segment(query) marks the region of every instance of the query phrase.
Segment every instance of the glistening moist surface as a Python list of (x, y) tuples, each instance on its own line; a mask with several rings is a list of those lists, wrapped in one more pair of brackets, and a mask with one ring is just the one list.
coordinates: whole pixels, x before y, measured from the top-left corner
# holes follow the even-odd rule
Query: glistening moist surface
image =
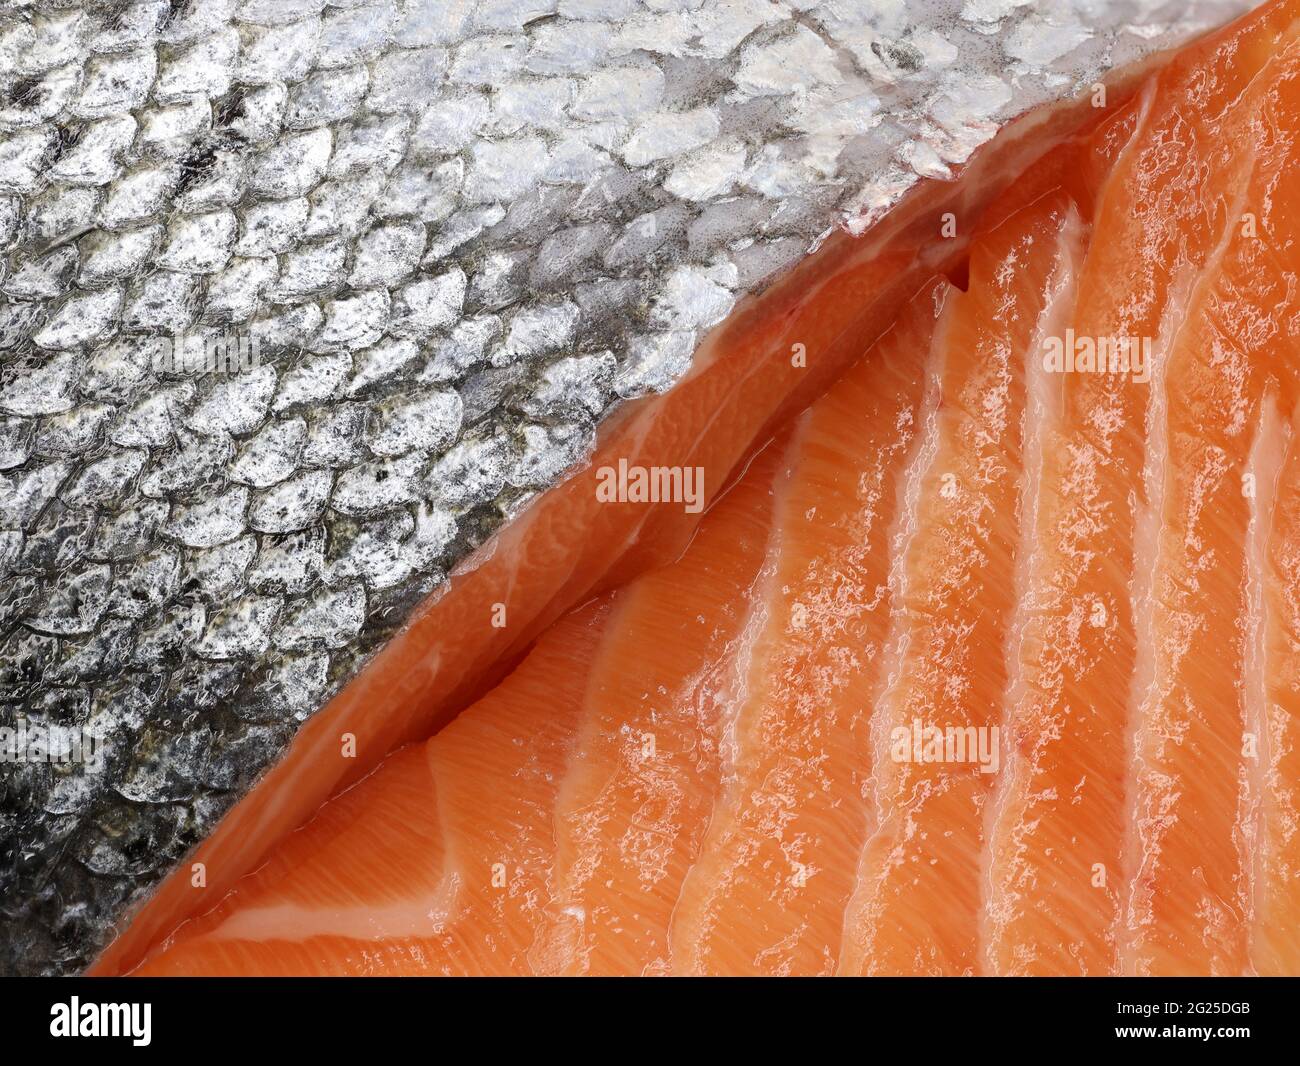
[(782, 429), (705, 518), (683, 558), (586, 603), (553, 626), (511, 676), (426, 742), (410, 745), (328, 805), (217, 907), (160, 944), (138, 972), (149, 974), (1294, 974), (1300, 971), (1300, 805), (1297, 795), (1300, 529), (1300, 359), (1292, 332), (1300, 145), (1300, 26), (1291, 7), (1276, 4), (1254, 25), (1179, 55), (1093, 131), (1048, 153), (987, 210), (972, 241), (964, 291), (937, 276), (903, 309), (894, 325), (817, 403)]
[[(775, 0), (383, 0), (377, 3), (257, 0), (0, 4), (0, 710), (4, 724), (84, 729), (106, 740), (101, 770), (5, 763), (0, 783), (0, 972), (75, 970), (108, 938), (110, 926), (188, 851), (455, 562), (586, 451), (598, 421), (621, 399), (668, 386), (688, 367), (699, 336), (775, 270), (799, 258), (829, 226), (873, 220), (921, 176), (945, 176), (1010, 115), (1087, 85), (1108, 67), (1176, 42), (1240, 9), (1238, 3), (1086, 4), (1086, 14), (1021, 5), (788, 3)], [(220, 339), (256, 360), (244, 373), (196, 373), (166, 347), (175, 335)]]

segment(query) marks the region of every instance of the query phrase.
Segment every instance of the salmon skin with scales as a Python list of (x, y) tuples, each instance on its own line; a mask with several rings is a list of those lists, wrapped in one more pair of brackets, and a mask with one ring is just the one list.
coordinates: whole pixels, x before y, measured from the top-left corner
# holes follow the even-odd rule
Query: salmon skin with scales
[[(136, 974), (1166, 974), (1300, 974), (1295, 701), (1300, 413), (1300, 355), (1288, 331), (1296, 142), (1300, 134), (1300, 27), (1294, 5), (1275, 4), (1177, 56), (1092, 128), (1046, 154), (978, 215), (956, 286), (942, 274), (922, 284), (879, 338), (807, 409), (788, 418), (707, 511), (681, 557), (609, 588), (549, 626), (509, 675), (432, 736), (412, 743), (332, 802), (217, 904), (148, 947)], [(1138, 339), (1119, 359), (1088, 360), (1113, 336)], [(1076, 359), (1067, 367), (1051, 356), (1069, 337)]]
[[(693, 376), (711, 381), (689, 404), (634, 421), (622, 452), (661, 417), (676, 436), (649, 433), (649, 452), (686, 448), (716, 420), (713, 496), (783, 417), (808, 404), (877, 334), (944, 255), (960, 256), (966, 233), (918, 263), (896, 223), (920, 202), (966, 215), (1057, 139), (1091, 118), (1068, 100), (1101, 79), (1120, 97), (1132, 69), (1241, 12), (1248, 0), (1180, 0), (1177, 21), (1150, 22), (1126, 0), (1094, 0), (1083, 24), (1044, 17), (1035, 5), (919, 0), (902, 5), (774, 0), (338, 0), (24, 0), (0, 6), (0, 744), (12, 755), (0, 772), (0, 974), (77, 973), (118, 934), (104, 965), (129, 968), (156, 937), (210, 906), (329, 798), (481, 696), (564, 610), (678, 552), (690, 528), (529, 508), (627, 424), (627, 410)], [(726, 332), (733, 357), (717, 366), (717, 326), (734, 310), (752, 326), (779, 278), (820, 258), (800, 279), (826, 333), (803, 328), (818, 372), (733, 394), (751, 421), (736, 418), (719, 385), (782, 353), (743, 326)], [(477, 633), (482, 612), (429, 611), (431, 597), (455, 604), (501, 588), (530, 590), (513, 603), (509, 636)], [(516, 531), (497, 546), (544, 580), (457, 580), (494, 550), (484, 542), (523, 523), (554, 538)], [(829, 264), (868, 284), (855, 303), (820, 291)], [(340, 765), (338, 736), (357, 737), (356, 758)], [(996, 135), (1010, 153), (975, 151)], [(791, 306), (777, 297), (769, 327)], [(44, 737), (69, 757), (52, 763)]]

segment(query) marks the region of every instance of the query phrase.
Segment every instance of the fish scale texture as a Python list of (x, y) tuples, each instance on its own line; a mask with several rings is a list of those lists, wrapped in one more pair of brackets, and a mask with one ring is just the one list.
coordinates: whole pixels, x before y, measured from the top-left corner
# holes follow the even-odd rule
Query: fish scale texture
[[(947, 176), (1008, 117), (1086, 84), (1111, 65), (1176, 42), (1240, 9), (1240, 3), (1057, 5), (926, 3), (911, 7), (788, 0), (487, 0), (26, 3), (0, 3), (0, 722), (86, 727), (107, 742), (101, 770), (13, 762), (0, 767), (0, 973), (75, 971), (281, 752), (297, 730), (470, 550), (589, 450), (598, 421), (621, 400), (668, 387), (686, 371), (701, 334), (837, 223), (865, 227), (922, 176)], [(176, 360), (176, 340), (236, 339), (253, 357), (241, 372), (200, 373)]]

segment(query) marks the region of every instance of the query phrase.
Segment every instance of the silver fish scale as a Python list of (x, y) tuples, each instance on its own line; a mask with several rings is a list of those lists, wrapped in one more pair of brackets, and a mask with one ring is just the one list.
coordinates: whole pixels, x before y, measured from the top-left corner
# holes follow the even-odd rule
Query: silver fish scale
[[(30, 762), (0, 764), (0, 973), (75, 971), (283, 750), (300, 724), (347, 680), (457, 561), (591, 449), (596, 424), (620, 400), (669, 387), (689, 366), (700, 335), (838, 224), (864, 229), (922, 176), (946, 176), (1010, 116), (1087, 84), (1110, 66), (1183, 39), (1241, 9), (1241, 3), (777, 0), (225, 0), (80, 3), (0, 2), (0, 723), (84, 726), (106, 739), (103, 769)], [(177, 337), (243, 339), (259, 358), (241, 373), (200, 373), (160, 358)]]

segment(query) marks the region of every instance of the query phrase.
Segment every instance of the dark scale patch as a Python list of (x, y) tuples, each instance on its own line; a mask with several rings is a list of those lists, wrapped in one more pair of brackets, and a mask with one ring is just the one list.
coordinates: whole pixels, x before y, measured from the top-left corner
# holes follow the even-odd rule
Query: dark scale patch
[(41, 584), (35, 577), (28, 575), (17, 575), (12, 577), (8, 577), (0, 587), (0, 627), (6, 626), (11, 622), (25, 615), (41, 591)]
[(236, 122), (246, 117), (246, 87), (238, 86), (213, 104), (214, 128), (226, 137), (244, 139), (242, 134), (236, 129), (232, 128)]
[(0, 833), (0, 927), (4, 927), (5, 936), (0, 938), (0, 970), (21, 976), (44, 974), (53, 966), (67, 970), (85, 956), (86, 944), (101, 939), (98, 906), (118, 904), (125, 892), (89, 883), (81, 871), (70, 872), (55, 885), (27, 865), (28, 858), (48, 864), (53, 858), (71, 858), (79, 835), (78, 817), (46, 815), (42, 822), (44, 845), (30, 853), (17, 848), (17, 833)]
[(136, 876), (155, 868), (159, 855), (169, 848), (187, 818), (183, 805), (164, 805), (154, 808), (127, 806), (105, 802), (100, 804), (81, 843), (79, 858), (91, 872), (98, 874)]
[[(30, 337), (43, 325), (48, 313), (44, 302), (14, 302), (0, 300), (0, 350), (22, 353), (32, 352)], [(8, 356), (7, 363), (16, 356)]]
[(154, 721), (166, 728), (178, 730), (188, 728), (199, 718), (231, 697), (238, 688), (243, 675), (243, 667), (233, 663), (217, 663), (189, 660), (172, 673), (162, 707), (155, 711)]
[(30, 687), (40, 683), (49, 669), (58, 661), (59, 639), (48, 635), (35, 633), (23, 626), (13, 627), (0, 646), (0, 698), (18, 698), (24, 696)]
[(95, 512), (88, 509), (72, 509), (56, 498), (48, 504), (36, 525), (30, 533), (18, 567), (25, 572), (56, 571), (74, 562), (85, 554), (93, 540), (97, 523)]
[(328, 533), (325, 556), (327, 564), (335, 562), (349, 551), (366, 528), (366, 523), (352, 517), (340, 516), (331, 526)]
[(88, 715), (89, 699), (86, 692), (79, 688), (49, 688), (35, 695), (24, 704), (24, 712), (34, 719), (38, 717), (45, 722), (65, 726), (83, 723)]
[(170, 25), (190, 15), (200, 0), (168, 0), (168, 10), (164, 18), (164, 25)]
[(62, 659), (49, 670), (49, 678), (56, 683), (64, 682), (90, 681), (103, 676), (113, 676), (126, 667), (134, 645), (134, 632), (129, 622), (111, 619), (89, 635), (68, 641)]
[(252, 785), (265, 767), (282, 751), (291, 733), (287, 726), (250, 723), (240, 723), (233, 728), (227, 729), (218, 734), (209, 758), (201, 768), (200, 779), (206, 786), (221, 792), (242, 793)]
[(455, 555), (459, 553), (468, 554), (477, 549), (500, 526), (501, 514), (495, 503), (486, 503), (475, 506), (462, 517), (458, 525), (458, 533), (456, 538), (448, 548), (448, 554)]
[(910, 73), (921, 71), (923, 58), (919, 50), (905, 42), (873, 41), (870, 46), (873, 52), (883, 63)]
[(180, 174), (176, 188), (176, 196), (180, 197), (188, 190), (206, 179), (210, 170), (217, 160), (219, 145), (212, 141), (208, 141), (196, 146), (180, 160)]
[(33, 106), (40, 102), (45, 91), (42, 76), (32, 76), (17, 79), (11, 86), (7, 95), (8, 106), (21, 108)]
[(168, 505), (162, 501), (143, 500), (129, 508), (120, 512), (101, 527), (91, 554), (92, 558), (110, 560), (124, 560), (136, 557), (152, 544), (159, 528), (168, 513)]
[(55, 137), (49, 152), (48, 163), (52, 165), (75, 147), (80, 141), (85, 132), (86, 126), (79, 123), (56, 126)]
[(123, 29), (126, 24), (125, 20), (128, 12), (137, 5), (137, 0), (107, 0), (99, 6), (98, 15), (102, 28), (107, 31), (117, 31)]

